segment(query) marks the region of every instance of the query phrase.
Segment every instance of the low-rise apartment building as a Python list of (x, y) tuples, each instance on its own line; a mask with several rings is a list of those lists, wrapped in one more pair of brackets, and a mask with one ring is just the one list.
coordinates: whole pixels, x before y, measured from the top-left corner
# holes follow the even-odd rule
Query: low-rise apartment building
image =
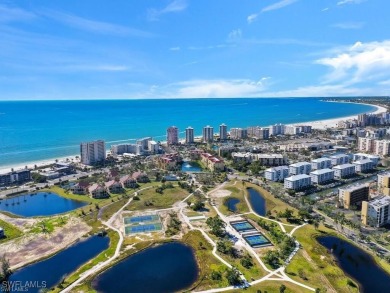
[(354, 164), (350, 164), (349, 163), (345, 164), (339, 165), (333, 167), (334, 172), (335, 171), (334, 175), (336, 179), (342, 179), (350, 177), (355, 175), (356, 173), (356, 167)]
[(265, 170), (265, 177), (266, 179), (271, 181), (278, 182), (282, 181), (287, 177), (289, 176), (289, 167), (287, 166), (280, 166), (276, 167), (273, 167)]
[(362, 173), (372, 171), (374, 167), (374, 163), (369, 159), (364, 159), (362, 160), (355, 161), (351, 164), (355, 165), (355, 169), (357, 173)]
[(201, 160), (206, 166), (206, 167), (212, 171), (222, 171), (225, 169), (225, 165), (223, 160), (212, 155), (208, 153), (203, 153), (201, 156)]
[(305, 162), (300, 162), (293, 164), (289, 165), (289, 174), (292, 175), (296, 175), (305, 174), (307, 175), (311, 172), (312, 168), (311, 163)]
[(312, 183), (321, 184), (323, 184), (331, 181), (334, 180), (334, 170), (327, 168), (325, 169), (321, 169), (310, 172), (311, 180)]
[(350, 162), (350, 156), (345, 154), (339, 154), (331, 156), (330, 157), (333, 166), (347, 164)]
[(296, 175), (285, 178), (284, 183), (284, 188), (288, 189), (297, 190), (301, 190), (311, 186), (311, 176), (304, 174), (300, 174), (302, 175)]
[(311, 164), (312, 170), (326, 169), (326, 168), (330, 169), (332, 166), (332, 160), (327, 158), (319, 158), (311, 161)]

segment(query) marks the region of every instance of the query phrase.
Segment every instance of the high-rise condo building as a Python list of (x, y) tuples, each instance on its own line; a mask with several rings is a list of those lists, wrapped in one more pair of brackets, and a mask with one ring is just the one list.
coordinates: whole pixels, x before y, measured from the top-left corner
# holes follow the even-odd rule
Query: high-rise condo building
[(219, 129), (220, 137), (220, 141), (224, 141), (227, 140), (227, 127), (224, 123), (220, 125)]
[(174, 126), (172, 126), (167, 129), (167, 144), (170, 145), (178, 144), (179, 141), (178, 136), (178, 128)]
[(188, 144), (194, 143), (194, 129), (191, 127), (187, 127), (185, 132), (186, 136), (186, 138), (185, 142)]
[(104, 161), (106, 158), (106, 149), (104, 140), (95, 140), (97, 141), (88, 142), (84, 142), (80, 144), (80, 151), (81, 163), (87, 165), (92, 165), (99, 162)]
[(213, 127), (209, 126), (207, 126), (203, 128), (203, 142), (212, 142), (213, 140)]

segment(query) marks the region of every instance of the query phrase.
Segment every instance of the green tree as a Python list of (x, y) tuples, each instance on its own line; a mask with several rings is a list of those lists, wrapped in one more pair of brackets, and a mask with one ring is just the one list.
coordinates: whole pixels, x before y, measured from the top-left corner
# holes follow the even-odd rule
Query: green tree
[(3, 254), (0, 259), (1, 267), (0, 277), (0, 281), (6, 281), (12, 273), (12, 271), (10, 265), (9, 260), (7, 259), (5, 254)]
[(243, 281), (241, 280), (239, 271), (235, 268), (233, 267), (232, 269), (228, 269), (226, 273), (226, 277), (230, 285), (234, 286), (241, 285)]
[(282, 284), (279, 289), (279, 291), (280, 293), (284, 293), (286, 289), (286, 286), (283, 284)]

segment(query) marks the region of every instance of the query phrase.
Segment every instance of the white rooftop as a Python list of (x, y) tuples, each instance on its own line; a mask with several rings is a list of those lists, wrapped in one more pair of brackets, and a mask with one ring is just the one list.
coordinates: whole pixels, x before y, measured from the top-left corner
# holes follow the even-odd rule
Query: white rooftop
[(312, 165), (310, 163), (306, 162), (299, 162), (289, 165), (292, 167), (298, 167), (308, 165)]
[(351, 167), (355, 167), (355, 166), (354, 164), (346, 163), (348, 164), (344, 164), (338, 165), (333, 167), (333, 169), (345, 169)]
[(310, 172), (311, 175), (318, 175), (325, 174), (330, 172), (334, 172), (334, 170), (326, 168), (324, 169), (322, 169)]
[(294, 175), (287, 178), (284, 180), (289, 180), (293, 181), (302, 179), (311, 178), (309, 175), (303, 174), (299, 174), (301, 175)]

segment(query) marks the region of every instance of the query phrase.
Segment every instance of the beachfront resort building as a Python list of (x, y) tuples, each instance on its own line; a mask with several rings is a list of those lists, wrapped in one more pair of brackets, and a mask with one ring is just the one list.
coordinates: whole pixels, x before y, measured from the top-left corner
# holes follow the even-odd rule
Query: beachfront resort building
[(385, 173), (383, 174), (378, 174), (378, 178), (377, 183), (378, 181), (378, 186), (379, 192), (384, 194), (385, 195), (390, 195), (390, 173)]
[(270, 131), (270, 135), (274, 136), (279, 135), (284, 135), (285, 133), (285, 128), (286, 126), (282, 124), (277, 124), (273, 125), (269, 127)]
[(284, 188), (288, 189), (297, 190), (301, 190), (311, 186), (311, 176), (304, 174), (299, 174), (301, 175), (296, 175), (288, 177), (284, 179)]
[(185, 138), (186, 136), (185, 140), (186, 144), (190, 144), (194, 143), (194, 129), (191, 127), (187, 127), (185, 133)]
[(374, 163), (369, 159), (362, 159), (364, 160), (355, 161), (351, 164), (354, 164), (355, 165), (355, 169), (357, 173), (362, 173), (372, 171), (374, 167)]
[(170, 145), (175, 145), (179, 143), (179, 137), (178, 133), (179, 131), (177, 127), (176, 126), (172, 126), (167, 129), (167, 144)]
[(18, 170), (0, 174), (0, 186), (5, 186), (16, 183), (20, 183), (28, 181), (32, 180), (31, 179), (31, 171), (28, 169), (21, 169), (23, 170)]
[(141, 145), (135, 144), (121, 144), (117, 145), (112, 145), (110, 150), (113, 157), (117, 157), (119, 155), (129, 154), (140, 155), (142, 151), (142, 149)]
[(319, 158), (311, 161), (311, 164), (312, 170), (326, 169), (326, 168), (330, 169), (332, 166), (332, 160), (328, 158)]
[(289, 165), (289, 174), (292, 175), (296, 175), (305, 174), (307, 175), (311, 172), (312, 168), (311, 163), (305, 162), (300, 162), (293, 164)]
[(136, 141), (136, 144), (140, 146), (141, 146), (141, 152), (146, 151), (148, 151), (148, 147), (149, 141), (152, 141), (153, 140), (152, 137), (147, 137), (140, 139)]
[(224, 123), (219, 126), (219, 131), (220, 141), (226, 141), (228, 136), (227, 135), (227, 127)]
[(106, 148), (104, 140), (95, 140), (97, 141), (85, 142), (81, 143), (80, 146), (80, 153), (81, 163), (85, 165), (92, 165), (97, 163), (102, 162), (106, 159)]
[(376, 155), (385, 156), (390, 154), (390, 141), (388, 140), (382, 140), (376, 139), (369, 137), (359, 137), (358, 140), (358, 148), (359, 150), (376, 154)]
[(334, 175), (336, 179), (342, 179), (350, 177), (355, 175), (356, 173), (355, 166), (356, 165), (352, 164), (347, 163), (349, 164), (344, 164), (338, 165), (333, 167), (334, 172), (335, 171)]
[(350, 162), (350, 156), (345, 154), (339, 154), (331, 156), (330, 157), (333, 166), (347, 164)]
[(344, 207), (345, 208), (350, 210), (351, 206), (360, 207), (362, 202), (368, 200), (369, 196), (369, 185), (367, 184), (356, 184), (358, 185), (354, 185), (343, 188), (339, 188), (338, 191), (339, 201)]
[(237, 140), (246, 139), (248, 137), (247, 133), (247, 129), (241, 128), (231, 128), (230, 131), (230, 139), (233, 140)]
[(334, 180), (334, 170), (327, 168), (323, 169), (320, 169), (310, 172), (311, 180), (312, 183), (321, 184), (327, 183), (333, 180)]
[(375, 227), (380, 227), (387, 224), (390, 224), (390, 215), (389, 211), (390, 207), (390, 196), (379, 196), (369, 202), (365, 201), (362, 204), (361, 216), (361, 220), (363, 225), (367, 225)]
[(248, 127), (247, 130), (248, 137), (252, 137), (257, 139), (264, 140), (269, 139), (270, 131), (270, 129), (268, 128), (264, 128), (257, 126), (253, 126), (255, 127)]
[(273, 167), (265, 170), (264, 174), (266, 179), (271, 181), (278, 182), (282, 181), (287, 177), (289, 176), (289, 167), (287, 166), (280, 166), (276, 167)]
[(203, 134), (202, 139), (203, 137), (203, 142), (207, 143), (208, 142), (212, 142), (214, 137), (213, 127), (212, 127), (208, 125), (209, 126), (204, 127), (203, 130)]

